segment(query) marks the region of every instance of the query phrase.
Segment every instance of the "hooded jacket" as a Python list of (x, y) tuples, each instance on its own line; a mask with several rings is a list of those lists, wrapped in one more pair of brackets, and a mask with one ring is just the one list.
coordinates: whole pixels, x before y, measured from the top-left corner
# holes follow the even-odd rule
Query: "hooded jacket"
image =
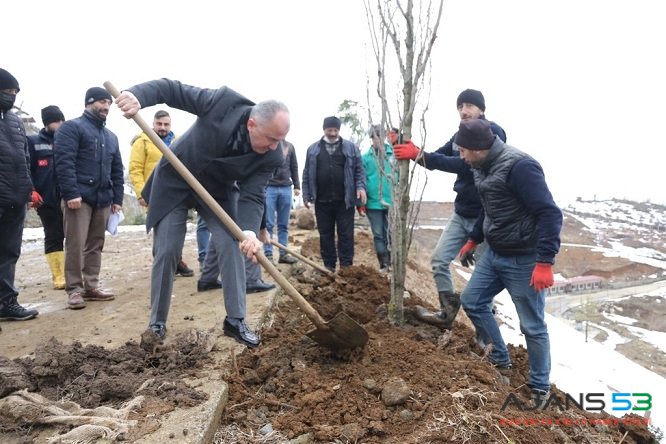
[[(151, 140), (145, 132), (142, 132), (132, 140), (128, 174), (133, 186), (137, 198), (141, 196), (142, 191), (148, 178), (163, 155), (159, 149)], [(164, 140), (165, 144), (169, 147), (175, 138), (175, 134), (171, 131)]]

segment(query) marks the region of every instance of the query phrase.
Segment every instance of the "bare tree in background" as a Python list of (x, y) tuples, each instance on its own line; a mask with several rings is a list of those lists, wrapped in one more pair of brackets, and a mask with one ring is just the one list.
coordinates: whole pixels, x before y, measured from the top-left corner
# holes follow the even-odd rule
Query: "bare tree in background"
[[(377, 94), (381, 103), (381, 128), (385, 130), (389, 126), (397, 127), (405, 141), (411, 139), (413, 132), (414, 116), (420, 112), (419, 124), (422, 146), (425, 146), (425, 114), (428, 107), (430, 80), (430, 58), (443, 10), (443, 0), (375, 0), (364, 0), (368, 25), (377, 68)], [(398, 326), (404, 323), (403, 301), (407, 257), (411, 241), (411, 228), (417, 212), (410, 208), (410, 191), (414, 177), (414, 170), (410, 170), (410, 160), (397, 161), (397, 180), (393, 181), (393, 204), (390, 214), (392, 257), (391, 301), (389, 305), (389, 319)], [(398, 116), (394, 122), (392, 115)]]

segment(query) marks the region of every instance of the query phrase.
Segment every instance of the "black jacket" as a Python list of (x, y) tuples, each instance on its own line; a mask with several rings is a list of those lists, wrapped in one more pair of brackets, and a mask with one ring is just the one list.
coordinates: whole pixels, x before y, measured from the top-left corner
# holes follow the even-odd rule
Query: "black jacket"
[(30, 157), (30, 171), (34, 187), (44, 200), (43, 205), (45, 206), (58, 208), (60, 205), (60, 196), (55, 173), (53, 148), (54, 134), (47, 132), (44, 127), (39, 133), (28, 137), (28, 149)]
[(27, 146), (27, 140), (23, 123), (17, 115), (10, 111), (0, 111), (0, 206), (7, 207), (27, 204), (31, 196), (32, 184), (28, 168), (29, 160)]

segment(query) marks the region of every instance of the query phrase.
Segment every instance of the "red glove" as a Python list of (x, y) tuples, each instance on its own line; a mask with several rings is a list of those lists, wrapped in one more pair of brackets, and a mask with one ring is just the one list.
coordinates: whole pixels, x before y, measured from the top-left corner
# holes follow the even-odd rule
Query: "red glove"
[(405, 143), (396, 145), (393, 147), (394, 155), (398, 160), (416, 160), (419, 155), (421, 150), (410, 141), (408, 141)]
[(458, 256), (461, 263), (463, 267), (469, 267), (475, 263), (475, 259), (474, 255), (475, 249), (478, 244), (472, 240), (468, 240), (464, 246), (460, 249)]
[(366, 211), (367, 209), (365, 205), (363, 206), (361, 206), (357, 207), (357, 209), (359, 216), (366, 216)]
[(539, 292), (554, 285), (554, 277), (552, 269), (552, 264), (544, 263), (536, 263), (535, 267), (532, 274), (529, 285), (534, 287), (537, 292)]
[(39, 208), (43, 203), (43, 199), (41, 195), (35, 190), (34, 189), (31, 193), (31, 202), (32, 208)]

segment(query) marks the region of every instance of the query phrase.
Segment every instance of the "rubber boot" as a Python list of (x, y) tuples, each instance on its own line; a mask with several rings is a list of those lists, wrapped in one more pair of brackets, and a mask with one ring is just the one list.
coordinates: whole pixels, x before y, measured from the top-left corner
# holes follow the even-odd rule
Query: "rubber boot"
[(439, 316), (443, 321), (444, 328), (451, 329), (454, 321), (461, 306), (460, 295), (456, 293), (446, 292), (439, 292), (439, 298), (441, 309)]
[(51, 271), (52, 277), (52, 284), (54, 289), (59, 290), (65, 289), (64, 266), (64, 251), (57, 251), (46, 254), (46, 259)]

